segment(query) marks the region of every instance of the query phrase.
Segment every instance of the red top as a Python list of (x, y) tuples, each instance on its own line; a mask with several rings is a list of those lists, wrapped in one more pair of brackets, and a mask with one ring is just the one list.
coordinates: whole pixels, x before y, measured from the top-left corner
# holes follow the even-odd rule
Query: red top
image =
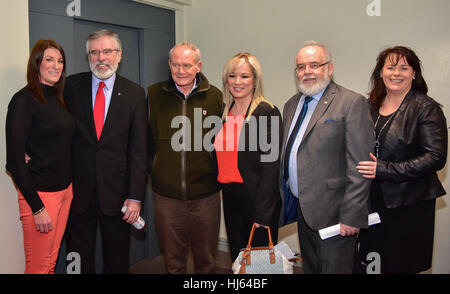
[(244, 183), (238, 168), (238, 146), (239, 138), (244, 120), (244, 115), (235, 116), (230, 113), (229, 114), (226, 121), (214, 141), (214, 146), (216, 151), (218, 166), (218, 176), (217, 180), (221, 183), (230, 183), (235, 182), (240, 183)]

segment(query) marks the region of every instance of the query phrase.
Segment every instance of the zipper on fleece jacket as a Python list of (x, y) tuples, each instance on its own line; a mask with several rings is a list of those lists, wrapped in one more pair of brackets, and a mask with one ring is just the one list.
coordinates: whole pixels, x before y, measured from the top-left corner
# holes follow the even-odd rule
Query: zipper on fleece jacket
[[(187, 200), (186, 175), (187, 171), (186, 170), (186, 153), (185, 148), (182, 148), (181, 153), (181, 196), (182, 200)], [(182, 114), (183, 120), (187, 119), (187, 103), (186, 99), (182, 99)], [(183, 134), (183, 145), (186, 144), (186, 136), (189, 134)]]
[[(181, 199), (184, 200), (188, 200), (187, 193), (187, 155), (185, 149), (186, 148), (182, 148), (180, 156), (181, 158)], [(187, 100), (191, 97), (199, 93), (207, 91), (210, 88), (208, 87), (204, 89), (200, 89), (197, 91), (194, 90), (188, 97), (181, 97), (181, 96), (177, 94), (182, 101), (182, 115), (183, 119), (187, 119)], [(191, 135), (189, 134), (183, 134), (183, 144), (185, 144), (187, 135)]]

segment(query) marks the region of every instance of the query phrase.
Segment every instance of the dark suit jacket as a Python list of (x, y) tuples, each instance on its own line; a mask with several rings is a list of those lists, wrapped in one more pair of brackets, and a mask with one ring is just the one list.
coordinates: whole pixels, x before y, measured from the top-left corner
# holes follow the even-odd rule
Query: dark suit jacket
[(101, 211), (106, 215), (118, 215), (125, 199), (129, 198), (138, 200), (142, 200), (145, 192), (146, 183), (147, 141), (147, 115), (144, 89), (136, 84), (118, 75), (116, 77), (110, 104), (100, 139), (97, 140), (93, 116), (92, 99), (92, 74), (88, 72), (74, 75), (67, 78), (64, 96), (68, 109), (76, 121), (76, 129), (74, 133), (72, 149), (73, 183), (74, 198), (72, 204), (72, 210), (78, 213), (83, 213), (89, 206), (91, 200), (97, 192)]
[[(239, 138), (238, 165), (239, 171), (250, 194), (253, 198), (255, 209), (254, 221), (264, 225), (277, 225), (280, 211), (281, 199), (278, 183), (279, 171), (279, 159), (280, 147), (282, 136), (282, 123), (281, 114), (277, 107), (273, 108), (265, 102), (262, 102), (256, 107), (249, 122), (244, 122)], [(216, 152), (213, 152), (214, 161), (217, 164)], [(277, 141), (272, 144), (271, 139)], [(267, 120), (261, 119), (266, 116)], [(269, 145), (273, 147), (269, 150)], [(266, 138), (262, 137), (263, 133)]]
[[(370, 160), (369, 153), (373, 152), (374, 140), (374, 131), (369, 109), (368, 101), (362, 96), (330, 81), (309, 122), (298, 150), (297, 156), (299, 203), (308, 226), (314, 230), (318, 230), (339, 223), (359, 228), (365, 228), (368, 224), (368, 196), (371, 182), (360, 175), (356, 168), (359, 161)], [(303, 93), (297, 93), (285, 104), (283, 112), (283, 143), (281, 158), (284, 158), (284, 151), (290, 126), (299, 100)]]

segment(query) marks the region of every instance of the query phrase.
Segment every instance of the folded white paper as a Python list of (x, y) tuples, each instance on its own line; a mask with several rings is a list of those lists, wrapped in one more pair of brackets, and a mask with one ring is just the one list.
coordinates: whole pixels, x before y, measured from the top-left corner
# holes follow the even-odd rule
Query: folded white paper
[[(322, 240), (323, 240), (336, 236), (340, 234), (340, 226), (341, 225), (337, 224), (332, 226), (319, 230), (319, 234)], [(368, 222), (369, 226), (380, 223), (381, 221), (379, 216), (377, 212), (370, 214), (368, 217)]]
[(295, 258), (295, 256), (294, 254), (287, 244), (283, 241), (282, 241), (275, 245), (274, 248), (275, 250), (279, 250), (283, 255), (285, 258), (289, 260)]

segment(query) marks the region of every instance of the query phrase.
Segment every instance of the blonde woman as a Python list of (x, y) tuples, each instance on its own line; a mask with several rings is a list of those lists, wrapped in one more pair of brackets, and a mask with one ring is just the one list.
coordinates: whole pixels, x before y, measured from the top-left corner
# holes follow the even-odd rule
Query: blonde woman
[[(278, 220), (281, 202), (278, 185), (279, 165), (279, 149), (282, 136), (281, 129), (281, 115), (278, 109), (263, 96), (263, 77), (261, 67), (256, 57), (249, 53), (238, 53), (225, 64), (222, 77), (225, 105), (222, 128), (216, 137), (214, 144), (218, 167), (218, 181), (221, 185), (223, 190), (223, 205), (226, 228), (232, 258), (233, 262), (238, 255), (240, 249), (246, 246), (253, 222), (257, 222), (258, 226), (270, 227), (273, 239), (276, 244), (278, 232)], [(268, 245), (267, 230), (256, 230), (252, 246)]]

